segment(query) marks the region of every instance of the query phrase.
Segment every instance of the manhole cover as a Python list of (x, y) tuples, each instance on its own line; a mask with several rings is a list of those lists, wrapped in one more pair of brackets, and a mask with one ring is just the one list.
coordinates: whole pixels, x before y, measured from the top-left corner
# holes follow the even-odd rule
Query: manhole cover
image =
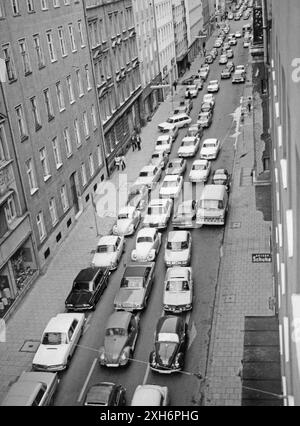
[(230, 224), (230, 228), (232, 229), (236, 229), (241, 227), (241, 222), (231, 222)]
[(35, 353), (39, 347), (40, 341), (30, 340), (26, 340), (19, 351), (22, 352), (26, 352)]
[(225, 296), (224, 299), (224, 303), (235, 303), (235, 295), (227, 295), (229, 296)]

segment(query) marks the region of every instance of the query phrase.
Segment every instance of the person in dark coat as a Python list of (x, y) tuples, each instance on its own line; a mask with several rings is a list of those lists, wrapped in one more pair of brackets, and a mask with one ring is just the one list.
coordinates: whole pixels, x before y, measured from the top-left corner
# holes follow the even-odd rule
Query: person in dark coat
[(141, 149), (141, 139), (140, 135), (137, 135), (136, 140), (137, 147), (140, 152)]
[(131, 141), (132, 151), (136, 151), (135, 150), (137, 146), (137, 136), (135, 132), (131, 138)]

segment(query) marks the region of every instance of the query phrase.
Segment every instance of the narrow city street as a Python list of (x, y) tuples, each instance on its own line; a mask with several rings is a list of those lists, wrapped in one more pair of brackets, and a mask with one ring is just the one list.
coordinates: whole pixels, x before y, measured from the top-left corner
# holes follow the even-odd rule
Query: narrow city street
[[(97, 351), (103, 342), (105, 325), (108, 317), (113, 310), (113, 301), (124, 271), (124, 265), (130, 264), (130, 254), (135, 241), (135, 236), (127, 239), (126, 252), (118, 269), (110, 277), (109, 284), (94, 313), (89, 314), (84, 333), (69, 369), (61, 375), (61, 381), (55, 400), (55, 405), (82, 405), (86, 391), (93, 384), (104, 381), (122, 384), (127, 389), (127, 399), (129, 403), (137, 385), (148, 383), (169, 387), (171, 406), (188, 406), (201, 404), (201, 381), (197, 375), (205, 376), (207, 367), (212, 321), (214, 309), (218, 310), (215, 300), (224, 234), (224, 227), (205, 227), (192, 230), (192, 265), (195, 291), (192, 312), (186, 316), (189, 332), (189, 346), (186, 356), (184, 371), (170, 376), (152, 373), (148, 366), (149, 355), (153, 347), (154, 335), (157, 322), (162, 313), (163, 281), (166, 270), (164, 263), (164, 244), (167, 233), (173, 228), (170, 223), (167, 230), (163, 232), (163, 242), (155, 268), (155, 280), (147, 308), (141, 315), (140, 330), (133, 359), (129, 366), (123, 369), (111, 369), (100, 367), (97, 358)], [(239, 108), (245, 85), (232, 85), (231, 80), (220, 80), (221, 65), (218, 65), (218, 56), (211, 67), (209, 76), (197, 98), (193, 100), (194, 105), (191, 115), (194, 123), (197, 119), (203, 96), (206, 92), (208, 81), (215, 78), (219, 80), (221, 88), (216, 97), (216, 105), (212, 124), (209, 130), (205, 130), (202, 140), (209, 137), (215, 137), (220, 139), (222, 147), (219, 157), (212, 165), (214, 171), (218, 168), (226, 168), (232, 173), (234, 162), (234, 145), (237, 140), (233, 136), (236, 132), (235, 111)], [(241, 39), (234, 48), (234, 64), (248, 64), (248, 49), (244, 49)], [(173, 146), (170, 158), (176, 157), (177, 150), (187, 130), (183, 128)], [(198, 56), (187, 76), (199, 68), (205, 58)], [(231, 33), (241, 29), (243, 23), (230, 21)], [(194, 158), (187, 161), (188, 165), (185, 175), (186, 181)], [(179, 85), (175, 99), (184, 93), (184, 86)], [(212, 45), (214, 41), (213, 36), (207, 44)], [(144, 158), (144, 164), (148, 163), (148, 158)], [(160, 117), (161, 122), (168, 117)], [(147, 126), (154, 126), (153, 122)]]

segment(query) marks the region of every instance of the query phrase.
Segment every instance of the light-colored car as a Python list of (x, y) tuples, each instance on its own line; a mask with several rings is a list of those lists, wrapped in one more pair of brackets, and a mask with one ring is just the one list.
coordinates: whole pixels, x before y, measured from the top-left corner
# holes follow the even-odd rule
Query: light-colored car
[(155, 149), (157, 151), (164, 151), (168, 153), (168, 154), (171, 152), (172, 146), (173, 141), (171, 136), (169, 135), (162, 135), (157, 138)]
[(211, 165), (209, 161), (207, 160), (200, 160), (198, 159), (193, 162), (189, 176), (189, 180), (192, 182), (207, 182), (209, 176), (211, 171)]
[(244, 73), (245, 74), (246, 74), (246, 70), (245, 65), (238, 65), (235, 67), (235, 71), (240, 71)]
[(228, 61), (228, 59), (227, 54), (222, 54), (219, 59), (219, 64), (222, 65), (226, 64)]
[(221, 38), (220, 38), (216, 39), (216, 40), (214, 44), (215, 49), (216, 48), (220, 48), (222, 46), (223, 42)]
[(104, 236), (99, 239), (95, 253), (92, 262), (92, 266), (101, 267), (107, 267), (111, 270), (116, 270), (120, 261), (121, 257), (125, 250), (125, 240), (124, 236), (120, 236), (108, 235), (109, 236)]
[(223, 68), (221, 72), (221, 79), (230, 79), (231, 75), (231, 73), (230, 68), (228, 68), (227, 66)]
[(126, 205), (135, 207), (140, 211), (144, 209), (148, 203), (150, 190), (149, 189), (146, 185), (132, 185), (130, 188), (127, 200)]
[(235, 36), (237, 38), (241, 38), (242, 37), (242, 33), (240, 31), (236, 31)]
[(168, 235), (166, 240), (165, 247), (164, 260), (167, 267), (176, 266), (190, 266), (192, 247), (192, 241), (191, 232), (184, 230), (180, 230), (178, 231), (170, 231)]
[(159, 124), (158, 128), (162, 131), (170, 124), (176, 125), (179, 129), (180, 128), (184, 127), (191, 123), (192, 120), (191, 117), (186, 114), (176, 114), (176, 115), (169, 117), (167, 121), (160, 124)]
[(165, 278), (164, 287), (163, 306), (164, 312), (175, 313), (180, 313), (188, 311), (192, 309), (193, 297), (193, 287), (192, 268), (188, 267), (172, 267), (167, 270)]
[(172, 225), (174, 229), (177, 228), (191, 228), (193, 227), (195, 223), (194, 222), (196, 218), (197, 206), (197, 202), (194, 200), (187, 200), (180, 203), (177, 207), (177, 209), (173, 215), (172, 221)]
[(156, 166), (162, 170), (164, 170), (168, 162), (169, 155), (168, 154), (166, 151), (154, 151), (151, 156), (150, 163), (152, 165)]
[[(205, 81), (206, 81), (209, 74), (209, 68), (200, 67), (202, 68), (200, 68), (199, 77)], [(207, 65), (209, 66), (208, 63)]]
[(234, 57), (234, 54), (232, 49), (228, 49), (226, 55), (227, 53), (227, 58), (231, 58), (230, 59)]
[(185, 173), (187, 163), (185, 162), (187, 161), (182, 158), (172, 158), (174, 159), (170, 160), (166, 169), (166, 175), (183, 175), (184, 171)]
[(168, 123), (167, 122), (162, 130), (161, 130), (162, 132), (171, 136), (173, 141), (175, 141), (178, 135), (179, 131), (178, 127), (176, 125)]
[(164, 179), (161, 187), (159, 192), (159, 196), (162, 198), (171, 198), (175, 199), (178, 198), (181, 192), (183, 185), (183, 177), (180, 175), (166, 175)]
[(236, 70), (233, 75), (232, 78), (232, 83), (234, 84), (241, 83), (245, 83), (245, 73), (241, 70)]
[(126, 206), (121, 208), (118, 215), (117, 222), (113, 227), (113, 235), (125, 236), (132, 235), (138, 227), (141, 217), (141, 212), (136, 209), (135, 207), (131, 206)]
[(161, 245), (161, 235), (156, 228), (145, 227), (141, 229), (138, 233), (136, 238), (135, 249), (133, 249), (131, 253), (131, 257), (132, 261), (139, 262), (150, 262), (154, 261), (160, 249)]
[(167, 406), (169, 403), (169, 395), (168, 388), (156, 385), (151, 385), (148, 384), (144, 385), (138, 385), (135, 391), (131, 402), (131, 406)]
[(166, 229), (167, 225), (172, 213), (173, 203), (172, 199), (164, 199), (158, 198), (160, 199), (152, 199), (148, 206), (147, 213), (144, 218), (143, 223), (143, 227), (152, 227), (160, 229)]
[(197, 123), (198, 122), (203, 128), (206, 128), (210, 126), (212, 122), (212, 111), (207, 111), (209, 112), (200, 112)]
[(221, 147), (220, 142), (217, 138), (209, 138), (211, 139), (206, 139), (203, 143), (200, 152), (200, 157), (201, 159), (212, 160), (216, 159), (219, 153)]
[(244, 40), (243, 45), (244, 48), (249, 48), (250, 46), (250, 41), (248, 40)]
[(181, 157), (193, 157), (197, 152), (199, 148), (200, 144), (200, 140), (198, 136), (194, 136), (192, 137), (188, 136), (183, 138), (181, 145), (178, 150), (178, 156)]
[(237, 45), (237, 40), (234, 38), (230, 38), (229, 37), (228, 42), (230, 46), (234, 46)]
[(227, 52), (230, 48), (230, 46), (229, 42), (225, 42), (223, 46), (223, 50), (226, 54)]
[(203, 135), (203, 130), (202, 126), (198, 123), (197, 122), (192, 124), (191, 125), (188, 129), (188, 131), (186, 135), (188, 137), (193, 137), (195, 136), (200, 138), (201, 139)]
[(218, 92), (220, 87), (219, 88), (219, 84), (218, 80), (211, 80), (208, 85), (207, 88), (207, 90), (209, 93)]
[(214, 108), (213, 104), (208, 102), (206, 102), (201, 104), (201, 108), (200, 112), (213, 112)]
[(139, 176), (135, 182), (135, 185), (147, 185), (151, 190), (154, 186), (156, 182), (157, 183), (159, 180), (161, 176), (161, 170), (159, 167), (152, 165), (148, 165), (143, 167), (139, 174)]
[(211, 103), (214, 107), (215, 105), (215, 98), (213, 94), (205, 94), (203, 97), (202, 103)]
[(44, 331), (42, 337), (41, 342), (35, 355), (32, 362), (32, 366), (33, 370), (46, 371), (61, 371), (65, 369), (69, 366), (71, 359), (83, 331), (85, 320), (85, 315), (82, 313), (64, 313), (50, 319)]
[(198, 85), (196, 84), (192, 85), (187, 86), (185, 93), (185, 97), (188, 98), (189, 98), (189, 93), (192, 98), (196, 98), (198, 94)]

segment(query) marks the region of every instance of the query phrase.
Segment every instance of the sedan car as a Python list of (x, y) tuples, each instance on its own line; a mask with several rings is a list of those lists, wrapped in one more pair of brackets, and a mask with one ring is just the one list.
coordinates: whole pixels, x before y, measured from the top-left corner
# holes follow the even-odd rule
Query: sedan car
[(246, 81), (244, 72), (240, 70), (236, 70), (233, 75), (232, 78), (232, 83), (234, 84), (245, 83), (245, 81)]
[(85, 397), (84, 406), (93, 406), (97, 407), (110, 406), (126, 406), (126, 390), (123, 386), (108, 382), (101, 382), (90, 387)]
[(150, 262), (154, 261), (160, 249), (161, 245), (161, 234), (154, 228), (142, 228), (138, 233), (136, 239), (135, 249), (131, 253), (131, 257), (132, 261), (139, 262)]
[(212, 55), (211, 56), (210, 54), (205, 57), (205, 61), (208, 65), (209, 64), (213, 63), (214, 59)]
[(167, 134), (171, 136), (173, 141), (175, 141), (179, 133), (179, 128), (174, 124), (169, 123), (165, 123), (164, 127), (161, 129), (162, 133)]
[(33, 370), (46, 371), (61, 371), (65, 369), (69, 366), (72, 356), (76, 348), (84, 327), (85, 321), (85, 317), (84, 313), (64, 313), (62, 314), (58, 314), (49, 321), (43, 333), (41, 342), (35, 355), (32, 362), (32, 366)]
[(194, 200), (186, 200), (179, 204), (174, 214), (173, 213), (172, 224), (173, 228), (191, 228), (194, 226), (194, 222), (196, 218), (197, 206), (197, 202)]
[(119, 236), (107, 235), (109, 236), (104, 236), (99, 239), (97, 247), (92, 262), (92, 266), (101, 267), (107, 267), (111, 270), (117, 269), (120, 259), (122, 255), (125, 250), (125, 241), (124, 236)]
[(198, 150), (200, 145), (200, 141), (199, 137), (193, 136), (195, 137), (184, 137), (182, 141), (181, 145), (178, 150), (178, 156), (181, 157), (192, 157), (196, 154)]
[(220, 65), (224, 65), (225, 64), (229, 61), (228, 60), (227, 54), (223, 54), (220, 56), (219, 63)]
[(198, 159), (193, 162), (189, 176), (189, 180), (192, 182), (207, 182), (211, 169), (211, 165), (209, 161), (207, 160), (200, 160)]
[(234, 57), (234, 54), (232, 49), (228, 49), (226, 54), (228, 59), (230, 59)]
[(174, 266), (189, 266), (191, 259), (192, 243), (192, 239), (190, 231), (181, 230), (179, 231), (170, 231), (167, 238), (165, 245), (165, 249), (164, 260), (167, 267)]
[(143, 167), (139, 174), (139, 176), (135, 182), (135, 185), (147, 185), (151, 190), (154, 186), (156, 182), (157, 183), (159, 180), (161, 176), (161, 169), (156, 166), (150, 165), (148, 165)]
[(226, 190), (229, 192), (231, 185), (231, 177), (227, 169), (218, 169), (213, 173), (212, 182), (213, 184), (220, 185), (224, 185), (226, 186)]
[(193, 123), (188, 129), (186, 136), (189, 137), (199, 137), (197, 138), (201, 139), (203, 135), (203, 129), (199, 123)]
[(202, 102), (204, 103), (209, 102), (207, 103), (212, 103), (213, 107), (215, 106), (215, 98), (213, 94), (205, 94), (203, 97), (203, 101)]
[(157, 151), (164, 151), (169, 154), (171, 152), (172, 146), (173, 141), (171, 136), (169, 135), (164, 135), (166, 134), (159, 136), (157, 139), (155, 149)]
[(160, 199), (152, 199), (149, 204), (146, 214), (143, 221), (143, 227), (152, 227), (160, 229), (165, 229), (171, 216), (173, 205), (173, 201), (170, 199), (164, 199), (158, 198)]
[(237, 45), (237, 40), (234, 38), (230, 38), (229, 37), (228, 42), (230, 46), (234, 46)]
[(108, 285), (109, 269), (105, 268), (90, 267), (80, 271), (76, 277), (73, 282), (72, 289), (67, 297), (65, 302), (65, 306), (68, 311), (84, 311), (91, 310), (95, 309), (96, 305), (107, 286)]
[(159, 196), (162, 198), (178, 198), (181, 192), (183, 185), (183, 177), (180, 175), (166, 175), (164, 179), (161, 187), (159, 192)]
[(216, 40), (214, 44), (215, 49), (216, 48), (220, 48), (222, 46), (223, 42), (221, 38), (220, 38), (216, 39)]
[(131, 206), (126, 206), (121, 208), (118, 215), (117, 222), (113, 227), (113, 234), (121, 236), (128, 236), (133, 234), (137, 228), (140, 222), (141, 216), (141, 212), (136, 209), (135, 207)]
[(197, 75), (193, 75), (187, 78), (188, 79), (183, 80), (181, 84), (184, 85), (190, 85), (194, 84), (194, 81), (197, 77)]
[(188, 311), (192, 309), (193, 293), (193, 289), (192, 268), (188, 267), (173, 267), (168, 269), (165, 278), (164, 286), (163, 307), (165, 312), (180, 314), (180, 313)]
[(146, 385), (141, 385), (137, 386), (132, 399), (131, 406), (165, 406), (169, 405), (169, 392), (167, 387), (157, 386), (159, 385), (144, 384)]
[(156, 166), (162, 170), (164, 170), (168, 162), (168, 157), (169, 159), (168, 153), (165, 151), (154, 151), (152, 155), (150, 160), (150, 164)]
[(219, 84), (218, 80), (211, 80), (208, 85), (207, 88), (207, 90), (209, 93), (218, 92), (220, 87), (219, 88)]
[(231, 71), (230, 70), (227, 66), (223, 68), (221, 72), (221, 79), (230, 79), (231, 75)]
[(240, 31), (236, 31), (235, 36), (237, 38), (241, 38), (242, 37), (242, 33)]
[(195, 84), (187, 86), (185, 93), (185, 98), (195, 98), (199, 95), (198, 94), (199, 89), (197, 84)]
[(153, 283), (155, 263), (148, 263), (150, 264), (138, 265), (131, 265), (126, 267), (123, 277), (121, 281), (120, 288), (114, 300), (114, 306), (115, 310), (136, 311), (140, 311), (146, 307)]
[(207, 139), (204, 141), (200, 151), (200, 157), (201, 159), (212, 160), (216, 159), (219, 153), (221, 147), (220, 142), (218, 139), (214, 138), (209, 138), (211, 139)]
[(186, 164), (187, 166), (186, 160), (185, 160), (182, 158), (172, 158), (174, 159), (170, 160), (166, 169), (166, 175), (183, 175), (186, 169)]
[(205, 81), (206, 81), (209, 73), (209, 69), (207, 68), (201, 68), (203, 67), (200, 68), (199, 77)]
[(167, 315), (160, 318), (156, 327), (155, 344), (155, 349), (151, 353), (149, 359), (150, 368), (154, 371), (168, 374), (182, 370), (184, 365), (184, 360), (188, 337), (187, 332), (187, 326), (184, 317), (171, 315)]
[(134, 207), (138, 210), (142, 210), (146, 207), (147, 203), (148, 205), (150, 189), (145, 185), (134, 185), (130, 188), (126, 204), (128, 206), (132, 206)]
[(213, 104), (209, 102), (204, 102), (206, 103), (202, 103), (200, 112), (213, 112), (214, 106)]
[(211, 111), (207, 111), (209, 112), (200, 112), (198, 119), (198, 121), (197, 121), (203, 128), (207, 128), (212, 124), (212, 120), (213, 116)]
[(126, 366), (132, 358), (139, 330), (139, 317), (129, 312), (123, 311), (116, 311), (110, 315), (105, 330), (104, 345), (99, 350), (99, 362), (101, 366), (112, 367)]

